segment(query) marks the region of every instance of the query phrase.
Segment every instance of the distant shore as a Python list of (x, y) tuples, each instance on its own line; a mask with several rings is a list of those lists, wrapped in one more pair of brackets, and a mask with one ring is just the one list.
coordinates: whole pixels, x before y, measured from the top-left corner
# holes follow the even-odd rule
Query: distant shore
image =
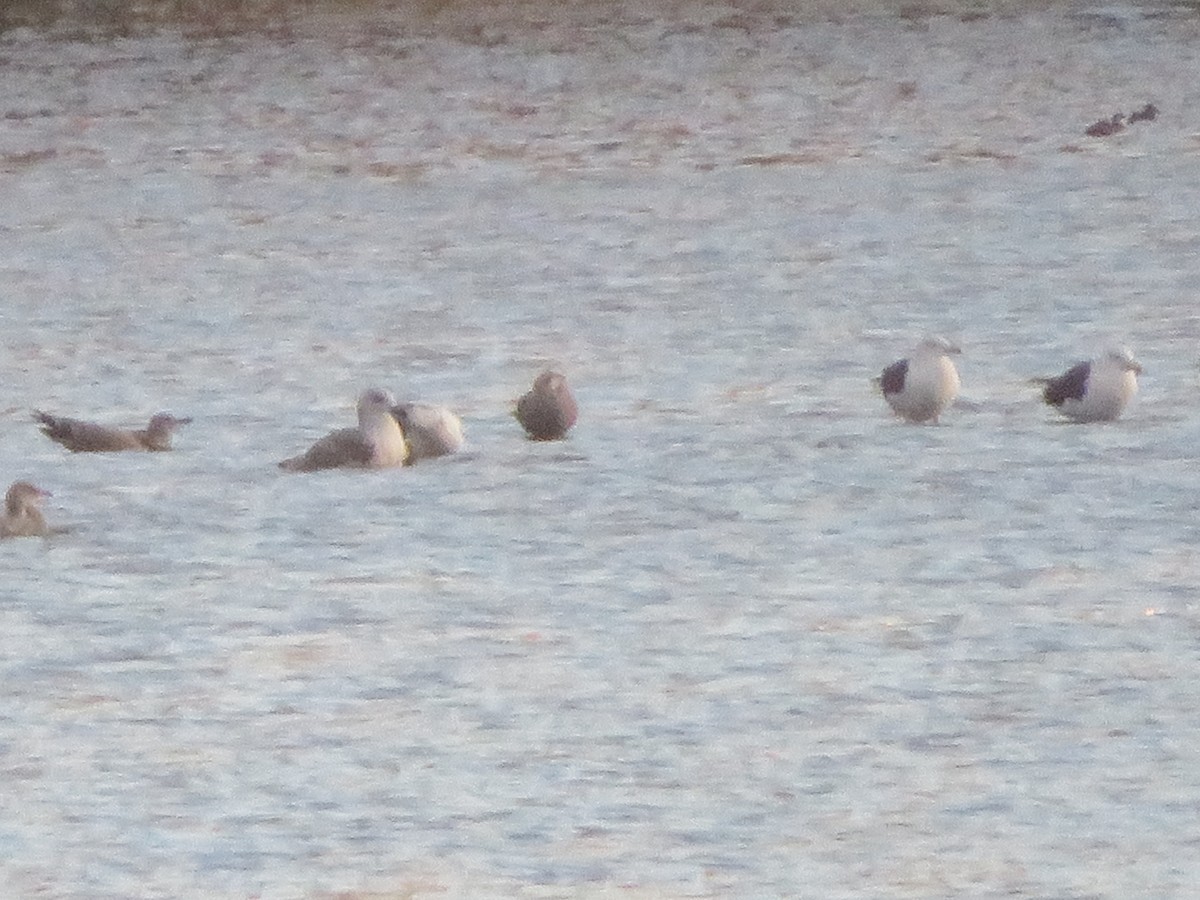
[(593, 24), (630, 17), (690, 18), (702, 12), (730, 27), (741, 28), (836, 20), (865, 15), (895, 16), (915, 22), (932, 17), (982, 18), (1071, 5), (1053, 0), (806, 0), (802, 4), (781, 0), (646, 0), (637, 4), (624, 0), (594, 0), (564, 3), (559, 0), (140, 0), (0, 0), (0, 34), (17, 28), (52, 29), (66, 37), (125, 36), (164, 27), (181, 28), (198, 36), (222, 36), (264, 29), (296, 27), (308, 19), (331, 15), (385, 15), (408, 19), (417, 27), (503, 26), (548, 19)]

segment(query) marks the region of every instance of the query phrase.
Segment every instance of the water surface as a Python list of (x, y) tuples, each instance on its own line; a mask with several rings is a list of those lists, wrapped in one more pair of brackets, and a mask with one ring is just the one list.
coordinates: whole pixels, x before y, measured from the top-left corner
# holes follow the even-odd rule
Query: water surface
[[(213, 38), (181, 30), (81, 43), (16, 30), (1, 41), (0, 227), (3, 471), (53, 490), (48, 516), (73, 530), (57, 540), (6, 541), (0, 596), (1, 882), (14, 897), (1181, 896), (1200, 880), (1194, 833), (1200, 799), (1197, 624), (1197, 390), (1198, 20), (1190, 7), (857, 8), (846, 14), (686, 4), (671, 7), (360, 13), (299, 19), (283, 30)], [(461, 456), (390, 472), (288, 475), (274, 464), (352, 417), (355, 394), (373, 384), (462, 413), (470, 446)], [(1115, 425), (1062, 425), (1029, 385), (1118, 338), (1146, 364), (1140, 401)], [(959, 340), (964, 396), (936, 428), (892, 420), (870, 379), (930, 331)], [(171, 454), (73, 457), (37, 433), (30, 407), (136, 425), (160, 408), (195, 417)], [(546, 364), (569, 374), (583, 413), (568, 442), (529, 444), (509, 416), (513, 401)], [(1085, 138), (1090, 122), (1154, 101), (1163, 114), (1108, 139)]]

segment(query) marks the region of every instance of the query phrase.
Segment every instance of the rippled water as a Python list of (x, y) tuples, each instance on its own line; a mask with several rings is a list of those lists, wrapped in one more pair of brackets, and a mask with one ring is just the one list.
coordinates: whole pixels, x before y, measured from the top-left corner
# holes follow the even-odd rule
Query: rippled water
[[(979, 15), (976, 5), (802, 15), (784, 7), (667, 6), (384, 13), (296, 21), (285, 31), (217, 38), (175, 33), (73, 44), (18, 30), (0, 41), (0, 233), (3, 471), (53, 490), (47, 515), (70, 535), (5, 543), (0, 609), (0, 882), (11, 896), (526, 897), (1186, 896), (1200, 879), (1194, 827), (1199, 813), (1197, 403), (1200, 19), (1189, 6), (1033, 7)], [(401, 471), (291, 475), (274, 464), (352, 418), (355, 394), (373, 384), (459, 410), (468, 425), (469, 452)], [(1139, 402), (1115, 425), (1067, 426), (1039, 403), (1030, 376), (1056, 373), (1111, 339), (1127, 340), (1146, 367)], [(929, 331), (960, 341), (964, 398), (933, 428), (892, 420), (870, 379)], [(170, 455), (71, 456), (36, 432), (30, 407), (135, 425), (160, 408), (195, 417)], [(510, 418), (512, 402), (545, 364), (569, 373), (583, 413), (569, 442), (530, 445)], [(1105, 140), (1084, 137), (1088, 123), (1154, 101), (1163, 114)]]

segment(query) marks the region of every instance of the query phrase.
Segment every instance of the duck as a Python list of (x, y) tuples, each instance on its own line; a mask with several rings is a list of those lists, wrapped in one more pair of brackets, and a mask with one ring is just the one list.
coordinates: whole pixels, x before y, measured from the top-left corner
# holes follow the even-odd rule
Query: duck
[(1093, 137), (1107, 137), (1123, 131), (1125, 127), (1123, 123), (1124, 116), (1118, 113), (1113, 115), (1110, 119), (1103, 119), (1096, 122), (1089, 126), (1085, 130), (1085, 135)]
[(1151, 102), (1140, 109), (1133, 112), (1128, 116), (1128, 123), (1133, 124), (1144, 121), (1152, 121), (1157, 118), (1159, 111), (1156, 105)]

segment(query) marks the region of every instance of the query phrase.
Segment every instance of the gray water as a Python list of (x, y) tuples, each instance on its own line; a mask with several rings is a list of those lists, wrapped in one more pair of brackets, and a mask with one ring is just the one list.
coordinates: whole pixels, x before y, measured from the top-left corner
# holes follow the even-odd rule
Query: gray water
[[(185, 30), (75, 43), (20, 30), (0, 38), (0, 351), (2, 472), (53, 490), (46, 514), (70, 534), (4, 542), (0, 608), (0, 883), (8, 897), (1187, 897), (1200, 881), (1198, 444), (1200, 19), (1189, 6), (915, 7), (822, 12), (696, 4), (395, 12), (298, 19), (286, 29), (212, 38)], [(372, 384), (459, 411), (469, 443), (462, 455), (388, 472), (281, 473), (275, 462), (352, 419), (355, 395)], [(1063, 425), (1030, 385), (1118, 339), (1146, 365), (1139, 401), (1113, 425)], [(893, 420), (870, 379), (931, 331), (960, 342), (963, 396), (935, 427)], [(72, 456), (37, 433), (30, 408), (134, 425), (161, 408), (194, 417), (170, 454)], [(545, 365), (567, 372), (582, 407), (568, 442), (529, 444), (509, 415), (515, 399)], [(1107, 139), (1085, 138), (1087, 124), (1154, 101), (1163, 115)]]

